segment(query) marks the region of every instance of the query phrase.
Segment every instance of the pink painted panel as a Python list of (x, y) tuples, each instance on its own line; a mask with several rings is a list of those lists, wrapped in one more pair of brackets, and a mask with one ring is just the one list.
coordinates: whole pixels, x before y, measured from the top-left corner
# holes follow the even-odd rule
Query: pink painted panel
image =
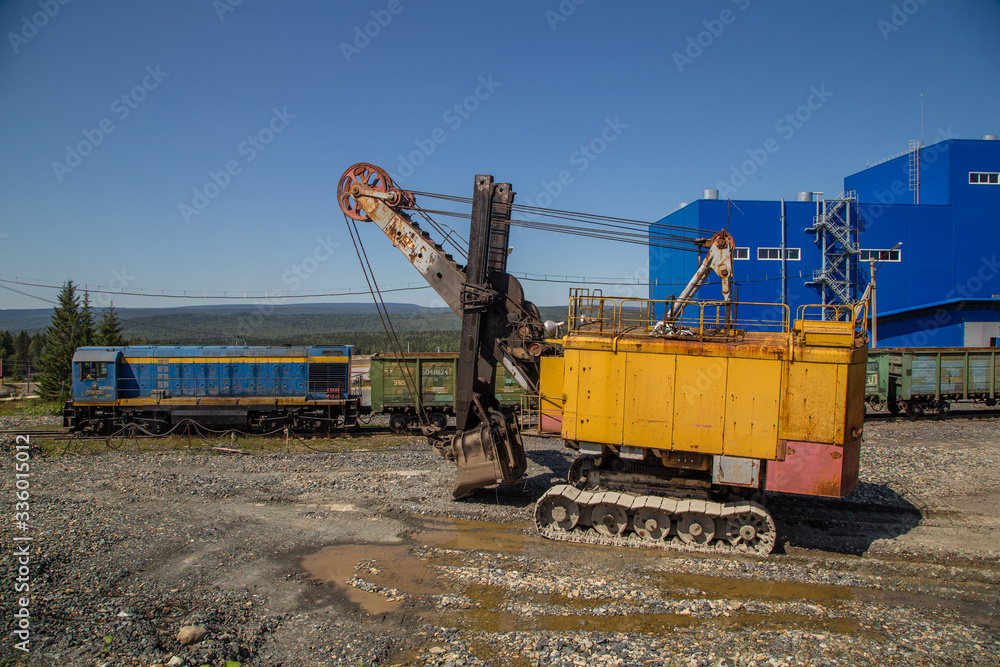
[(844, 497), (857, 486), (858, 480), (860, 453), (860, 439), (842, 446), (819, 443), (792, 441), (786, 441), (786, 458), (782, 461), (768, 461), (767, 466), (766, 489), (770, 491), (829, 497)]

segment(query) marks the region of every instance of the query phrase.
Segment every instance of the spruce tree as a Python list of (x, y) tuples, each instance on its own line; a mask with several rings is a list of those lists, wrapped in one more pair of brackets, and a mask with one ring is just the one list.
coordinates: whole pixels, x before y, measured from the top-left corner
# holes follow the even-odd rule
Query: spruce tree
[(119, 319), (112, 303), (108, 308), (104, 309), (98, 327), (96, 339), (96, 344), (102, 346), (113, 347), (124, 346), (126, 342), (123, 336), (121, 319)]
[(65, 401), (71, 392), (72, 357), (83, 336), (80, 324), (80, 300), (76, 293), (76, 288), (72, 281), (67, 281), (60, 293), (48, 327), (45, 332), (45, 345), (41, 360), (42, 367), (39, 379), (39, 391), (44, 398)]
[(11, 371), (10, 365), (13, 361), (14, 347), (14, 339), (12, 333), (7, 330), (0, 332), (0, 369), (3, 369), (0, 373), (0, 379), (5, 374), (10, 375)]
[(90, 301), (89, 292), (85, 290), (81, 305), (79, 315), (79, 329), (80, 333), (77, 346), (91, 346), (95, 345), (96, 339), (96, 330), (94, 316)]
[(29, 372), (31, 359), (30, 352), (30, 347), (32, 342), (32, 338), (25, 330), (21, 330), (19, 334), (14, 339), (14, 347), (12, 380), (16, 382), (22, 381)]

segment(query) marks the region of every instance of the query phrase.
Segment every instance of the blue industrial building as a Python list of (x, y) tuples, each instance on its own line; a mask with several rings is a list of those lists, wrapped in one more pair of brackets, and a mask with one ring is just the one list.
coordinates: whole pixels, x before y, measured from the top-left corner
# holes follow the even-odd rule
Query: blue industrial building
[[(713, 197), (716, 191), (706, 191), (706, 197), (678, 209), (650, 227), (650, 240), (655, 243), (658, 223), (714, 232), (727, 227), (737, 243), (735, 274), (739, 302), (787, 303), (793, 316), (799, 305), (817, 303), (834, 304), (851, 302), (862, 294), (869, 281), (869, 258), (876, 258), (876, 307), (877, 343), (878, 347), (996, 346), (1000, 335), (1000, 141), (990, 134), (980, 140), (949, 139), (924, 147), (913, 145), (909, 151), (844, 178), (844, 192), (834, 199), (813, 198), (816, 193), (799, 193), (794, 201), (721, 200)], [(663, 300), (681, 291), (697, 267), (693, 255), (650, 245), (650, 297)], [(757, 305), (738, 316), (772, 319), (778, 311)], [(699, 298), (719, 298), (718, 286), (704, 287)]]

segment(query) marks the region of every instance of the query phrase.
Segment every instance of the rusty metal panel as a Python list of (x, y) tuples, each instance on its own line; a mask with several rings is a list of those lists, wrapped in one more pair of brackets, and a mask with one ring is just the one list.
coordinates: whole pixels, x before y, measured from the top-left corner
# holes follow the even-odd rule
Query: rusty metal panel
[(563, 385), (564, 379), (564, 357), (542, 357), (540, 363), (539, 427), (542, 432), (555, 433), (562, 433), (565, 396)]
[(714, 484), (720, 484), (750, 487), (757, 487), (760, 479), (761, 463), (760, 459), (728, 456), (714, 456), (713, 462), (712, 480)]
[(672, 444), (675, 449), (713, 454), (722, 454), (725, 423), (726, 390), (728, 369), (728, 360), (721, 357), (677, 356), (673, 417), (674, 427)]
[(724, 453), (729, 456), (776, 459), (780, 400), (782, 389), (783, 362), (766, 359), (747, 359), (729, 358), (726, 393)]
[(799, 361), (787, 365), (786, 390), (783, 399), (780, 434), (784, 439), (811, 442), (834, 442), (837, 402), (839, 365), (834, 364)]
[(577, 396), (576, 429), (576, 439), (620, 445), (623, 437), (624, 403), (625, 355), (610, 353), (598, 350), (581, 350), (579, 354), (579, 382)]
[(676, 359), (676, 355), (649, 354), (630, 352), (627, 356), (624, 391), (625, 401), (624, 444), (669, 449), (671, 445), (671, 433), (673, 426), (673, 405)]
[(860, 438), (842, 446), (812, 442), (790, 441), (786, 442), (786, 456), (784, 461), (771, 461), (767, 463), (766, 487), (768, 491), (832, 497), (842, 497), (852, 491), (858, 484), (860, 452)]
[(563, 412), (562, 435), (567, 440), (574, 441), (579, 439), (577, 432), (578, 393), (579, 381), (580, 351), (566, 348), (564, 354), (563, 365), (564, 369), (563, 378), (563, 390), (566, 398)]

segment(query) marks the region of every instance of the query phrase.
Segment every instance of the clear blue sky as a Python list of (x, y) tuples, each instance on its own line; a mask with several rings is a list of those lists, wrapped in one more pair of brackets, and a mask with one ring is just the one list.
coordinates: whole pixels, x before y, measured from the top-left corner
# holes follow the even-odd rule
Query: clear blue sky
[[(983, 0), (847, 0), (839, 2), (732, 0), (619, 3), (574, 0), (494, 3), (373, 0), (369, 2), (159, 1), (14, 0), (0, 4), (0, 278), (56, 284), (70, 278), (82, 285), (168, 291), (331, 292), (365, 284), (334, 195), (344, 169), (359, 160), (382, 165), (413, 190), (470, 196), (474, 174), (487, 173), (514, 185), (519, 203), (533, 202), (565, 170), (571, 178), (551, 207), (653, 221), (732, 177), (733, 170), (771, 140), (778, 147), (732, 197), (776, 200), (804, 189), (839, 194), (844, 176), (901, 150), (920, 135), (920, 94), (924, 95), (924, 138), (930, 144), (942, 129), (964, 139), (1000, 132), (1000, 3)], [(645, 276), (646, 248), (525, 231), (512, 237), (511, 271), (628, 279)], [(381, 285), (417, 283), (420, 277), (370, 224), (363, 237)], [(46, 307), (55, 290), (0, 283), (0, 309)], [(567, 285), (527, 282), (526, 294), (539, 304), (565, 304)], [(116, 306), (174, 306), (200, 302), (117, 296)], [(392, 294), (390, 299), (434, 306), (435, 294), (428, 290)], [(210, 201), (194, 199), (229, 163), (233, 169)], [(587, 144), (603, 149), (600, 154), (579, 152)]]

